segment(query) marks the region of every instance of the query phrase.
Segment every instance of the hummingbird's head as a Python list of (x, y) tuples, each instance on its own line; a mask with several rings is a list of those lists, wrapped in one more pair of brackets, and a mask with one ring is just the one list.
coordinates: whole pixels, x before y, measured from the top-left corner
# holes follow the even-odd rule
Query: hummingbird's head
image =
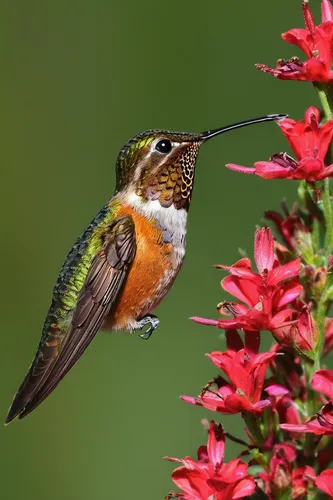
[(159, 200), (162, 207), (168, 207), (174, 204), (175, 208), (188, 208), (193, 186), (195, 166), (199, 149), (204, 140), (200, 134), (191, 134), (157, 130), (150, 130), (139, 134), (128, 141), (119, 153), (116, 168), (116, 191), (121, 192), (134, 193), (144, 201)]
[(119, 153), (116, 166), (116, 193), (122, 193), (128, 196), (133, 194), (143, 202), (158, 200), (162, 207), (168, 207), (172, 205), (177, 209), (183, 208), (187, 210), (190, 204), (193, 187), (196, 162), (199, 150), (202, 144), (211, 138), (233, 129), (254, 123), (283, 119), (287, 115), (268, 115), (261, 118), (235, 124), (225, 127), (200, 133), (192, 133), (174, 132), (159, 130), (149, 130), (136, 135), (126, 143)]

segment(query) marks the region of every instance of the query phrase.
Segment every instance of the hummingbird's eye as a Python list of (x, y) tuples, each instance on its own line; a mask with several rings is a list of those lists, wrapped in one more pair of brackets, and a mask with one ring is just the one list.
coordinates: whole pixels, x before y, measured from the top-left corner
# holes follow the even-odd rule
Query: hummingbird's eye
[(168, 154), (172, 149), (172, 145), (169, 139), (162, 139), (158, 141), (155, 147), (155, 149), (159, 152), (163, 154)]

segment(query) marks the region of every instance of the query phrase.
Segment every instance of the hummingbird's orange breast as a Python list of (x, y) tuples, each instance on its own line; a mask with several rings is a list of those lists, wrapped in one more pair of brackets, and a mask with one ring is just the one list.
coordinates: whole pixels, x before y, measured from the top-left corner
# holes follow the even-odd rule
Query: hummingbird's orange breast
[(130, 330), (135, 326), (135, 322), (145, 315), (152, 312), (165, 295), (171, 286), (181, 266), (182, 262), (175, 266), (174, 261), (174, 244), (164, 241), (163, 232), (158, 223), (145, 217), (129, 206), (122, 206), (117, 210), (116, 218), (131, 215), (135, 224), (136, 240), (136, 254), (120, 295), (112, 311), (105, 321), (104, 330)]

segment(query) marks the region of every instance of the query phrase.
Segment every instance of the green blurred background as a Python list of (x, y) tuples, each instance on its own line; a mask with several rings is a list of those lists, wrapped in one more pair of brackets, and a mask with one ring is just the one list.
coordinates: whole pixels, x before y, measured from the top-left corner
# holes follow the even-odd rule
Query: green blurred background
[[(154, 127), (196, 132), (268, 113), (286, 113), (300, 119), (309, 105), (319, 103), (310, 84), (278, 81), (254, 70), (254, 62), (274, 63), (278, 57), (298, 55), (297, 50), (281, 41), (279, 34), (289, 28), (302, 26), (301, 1), (182, 1), (154, 2), (149, 0), (116, 2), (104, 0), (19, 0), (2, 2), (1, 29), (2, 64), (1, 119), (1, 232), (1, 313), (0, 414), (3, 418), (34, 354), (57, 273), (70, 246), (113, 192), (115, 158), (124, 141), (139, 131)], [(163, 461), (163, 455), (193, 456), (206, 437), (199, 420), (213, 416), (207, 411), (187, 405), (178, 399), (178, 394), (196, 394), (216, 372), (204, 353), (225, 347), (218, 331), (190, 323), (189, 315), (216, 316), (215, 304), (225, 297), (220, 288), (221, 273), (213, 268), (213, 263), (232, 263), (237, 259), (239, 246), (252, 252), (253, 232), (265, 209), (277, 208), (283, 195), (291, 202), (295, 196), (295, 182), (271, 182), (225, 170), (225, 162), (248, 164), (288, 148), (275, 124), (264, 124), (223, 135), (203, 148), (198, 161), (195, 191), (189, 219), (187, 255), (185, 265), (172, 290), (157, 312), (162, 324), (148, 343), (134, 336), (100, 334), (77, 365), (50, 398), (28, 418), (0, 430), (0, 497), (6, 500), (56, 500), (161, 499), (172, 487), (170, 476), (173, 465)], [(241, 434), (242, 426), (236, 417), (224, 419), (228, 431)], [(319, 0), (313, 0), (310, 5), (319, 13)], [(228, 444), (228, 457), (236, 450)]]

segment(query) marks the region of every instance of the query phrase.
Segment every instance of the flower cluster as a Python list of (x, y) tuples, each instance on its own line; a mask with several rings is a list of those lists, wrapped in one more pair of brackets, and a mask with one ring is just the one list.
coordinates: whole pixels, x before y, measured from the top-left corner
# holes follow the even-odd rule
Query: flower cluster
[(222, 426), (211, 422), (208, 433), (208, 441), (207, 446), (201, 446), (198, 450), (198, 460), (196, 461), (188, 457), (181, 459), (170, 457), (164, 457), (168, 460), (183, 464), (173, 472), (172, 477), (176, 485), (183, 490), (182, 494), (170, 493), (169, 498), (176, 497), (185, 500), (197, 500), (213, 498), (217, 500), (228, 500), (247, 497), (253, 493), (255, 489), (255, 481), (247, 472), (247, 464), (239, 459), (232, 460), (228, 463), (224, 463), (225, 437)]
[[(280, 499), (296, 500), (333, 498), (333, 371), (324, 364), (333, 346), (333, 318), (328, 317), (333, 301), (333, 211), (329, 180), (333, 175), (331, 153), (333, 134), (333, 8), (329, 0), (322, 0), (322, 23), (316, 25), (307, 0), (302, 1), (305, 29), (292, 29), (282, 35), (284, 40), (301, 48), (307, 58), (303, 63), (297, 58), (279, 60), (276, 69), (257, 64), (259, 69), (280, 79), (298, 80), (312, 82), (319, 95), (323, 112), (312, 106), (306, 110), (304, 122), (285, 118), (277, 123), (291, 147), (294, 157), (285, 152), (274, 153), (269, 161), (257, 161), (252, 168), (228, 163), (228, 168), (237, 172), (257, 175), (266, 179), (291, 179), (299, 181), (298, 191), (299, 199), (289, 211), (283, 201), (282, 214), (271, 210), (265, 212), (265, 218), (275, 225), (276, 239), (268, 226), (257, 229), (254, 236), (254, 266), (249, 258), (241, 258), (231, 265), (217, 265), (226, 275), (221, 282), (221, 288), (233, 298), (219, 303), (217, 309), (219, 316), (215, 318), (192, 317), (193, 322), (206, 326), (213, 326), (225, 332), (226, 347), (224, 351), (217, 350), (207, 355), (218, 371), (215, 377), (203, 387), (197, 396), (181, 396), (183, 401), (215, 413), (216, 421), (223, 414), (240, 414), (245, 424), (245, 437), (238, 437), (224, 430), (221, 424), (211, 421), (208, 432), (208, 445), (199, 447), (197, 460), (165, 457), (182, 465), (172, 472), (172, 479), (181, 492), (171, 492), (167, 498), (177, 497), (183, 500)], [(226, 438), (236, 442), (244, 448), (238, 458), (224, 463)], [(267, 352), (263, 351), (261, 339), (271, 339), (272, 346)]]
[(230, 274), (222, 282), (222, 288), (243, 302), (223, 302), (217, 306), (222, 314), (231, 313), (233, 318), (210, 320), (197, 317), (192, 318), (195, 322), (216, 326), (223, 329), (240, 329), (246, 332), (247, 339), (252, 334), (258, 336), (259, 332), (263, 330), (271, 331), (280, 342), (289, 345), (296, 344), (300, 349), (311, 350), (315, 346), (317, 329), (306, 305), (298, 299), (303, 289), (299, 279), (300, 269), (300, 258), (281, 265), (274, 255), (274, 241), (270, 228), (264, 228), (255, 232), (254, 251), (254, 257), (259, 273), (254, 273), (249, 259), (243, 258), (231, 266), (218, 265), (218, 268), (227, 269)]

